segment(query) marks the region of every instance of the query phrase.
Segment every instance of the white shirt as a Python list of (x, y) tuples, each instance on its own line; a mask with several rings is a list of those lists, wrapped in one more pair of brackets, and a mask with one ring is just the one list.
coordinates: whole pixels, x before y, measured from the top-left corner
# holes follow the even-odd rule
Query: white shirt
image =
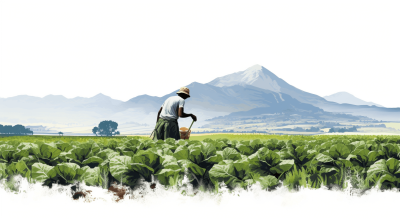
[(178, 107), (184, 107), (185, 101), (184, 99), (179, 96), (173, 96), (171, 97), (170, 97), (163, 103), (162, 108), (163, 108), (160, 114), (160, 118), (168, 120), (174, 119), (178, 119)]

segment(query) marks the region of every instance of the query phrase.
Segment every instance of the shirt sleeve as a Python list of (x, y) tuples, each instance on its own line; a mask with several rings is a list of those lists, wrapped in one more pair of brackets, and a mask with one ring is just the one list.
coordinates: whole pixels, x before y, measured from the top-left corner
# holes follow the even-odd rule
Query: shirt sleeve
[(183, 109), (185, 102), (184, 98), (183, 100), (182, 98), (179, 102), (179, 107), (182, 107)]

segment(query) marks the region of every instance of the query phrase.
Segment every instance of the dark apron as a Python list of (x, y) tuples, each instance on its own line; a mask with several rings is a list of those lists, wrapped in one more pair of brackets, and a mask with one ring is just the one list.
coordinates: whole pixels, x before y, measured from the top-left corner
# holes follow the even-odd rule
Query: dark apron
[(165, 140), (168, 138), (173, 138), (177, 140), (181, 139), (180, 138), (179, 128), (177, 120), (175, 119), (170, 120), (159, 118), (154, 131), (154, 135), (153, 140), (157, 141), (158, 140)]

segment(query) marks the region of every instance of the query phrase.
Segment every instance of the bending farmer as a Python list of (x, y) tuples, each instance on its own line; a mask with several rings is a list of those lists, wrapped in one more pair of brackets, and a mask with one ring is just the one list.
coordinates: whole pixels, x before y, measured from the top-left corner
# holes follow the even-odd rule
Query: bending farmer
[(187, 87), (183, 87), (177, 92), (178, 96), (173, 96), (168, 98), (163, 104), (160, 109), (158, 113), (156, 126), (154, 132), (154, 136), (153, 140), (164, 140), (168, 138), (173, 138), (179, 141), (180, 137), (179, 128), (177, 120), (180, 116), (182, 118), (191, 117), (194, 121), (198, 121), (197, 120), (196, 116), (192, 114), (184, 114), (184, 106), (185, 102), (184, 100), (190, 97), (189, 93), (189, 89)]

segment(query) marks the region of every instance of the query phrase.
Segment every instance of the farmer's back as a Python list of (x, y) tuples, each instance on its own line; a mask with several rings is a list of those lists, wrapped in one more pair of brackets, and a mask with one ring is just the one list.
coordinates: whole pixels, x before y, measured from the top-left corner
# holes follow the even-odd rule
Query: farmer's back
[(178, 108), (180, 107), (184, 107), (185, 102), (184, 99), (179, 96), (173, 96), (171, 97), (170, 97), (163, 103), (162, 108), (163, 108), (160, 115), (160, 118), (168, 120), (176, 120), (179, 118), (178, 113)]

